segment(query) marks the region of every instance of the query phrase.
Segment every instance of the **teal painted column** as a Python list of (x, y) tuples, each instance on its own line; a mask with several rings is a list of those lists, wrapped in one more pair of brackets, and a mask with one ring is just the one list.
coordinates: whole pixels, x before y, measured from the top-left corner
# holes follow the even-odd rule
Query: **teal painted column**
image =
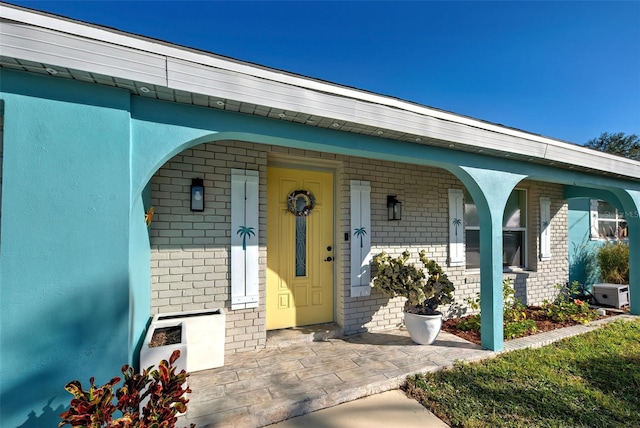
[(624, 192), (620, 191), (618, 195), (623, 205), (624, 210), (629, 229), (629, 259), (630, 263), (629, 288), (630, 312), (635, 315), (640, 315), (640, 266), (638, 262), (640, 259), (640, 191), (628, 191)]
[(141, 348), (145, 332), (150, 320), (151, 294), (151, 281), (150, 240), (144, 216), (151, 203), (144, 203), (145, 199), (150, 199), (150, 186), (146, 187), (145, 192), (134, 197), (131, 209), (130, 220), (129, 255), (129, 293), (130, 297), (129, 306), (129, 332), (128, 337), (129, 363), (137, 367), (139, 362), (139, 352)]
[(516, 185), (527, 176), (519, 174), (467, 167), (461, 167), (462, 173), (457, 174), (471, 194), (477, 207), (480, 223), (480, 271), (481, 285), (480, 289), (481, 299), (481, 336), (482, 346), (498, 352), (504, 348), (502, 283), (503, 279), (503, 236), (502, 227), (504, 211), (508, 198)]

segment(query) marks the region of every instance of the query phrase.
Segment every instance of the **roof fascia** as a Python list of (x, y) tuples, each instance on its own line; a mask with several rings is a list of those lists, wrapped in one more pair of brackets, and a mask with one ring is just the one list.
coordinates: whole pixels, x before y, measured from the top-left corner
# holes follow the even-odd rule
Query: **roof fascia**
[[(393, 122), (400, 123), (406, 120), (416, 123), (424, 121), (419, 117), (404, 116), (405, 112), (425, 117), (437, 119), (477, 129), (482, 134), (504, 135), (503, 139), (509, 143), (494, 149), (509, 152), (509, 146), (518, 141), (528, 144), (525, 155), (562, 163), (583, 166), (603, 171), (624, 171), (623, 174), (638, 178), (637, 174), (639, 163), (628, 159), (589, 149), (570, 143), (439, 110), (394, 98), (268, 68), (165, 42), (123, 32), (119, 30), (102, 27), (12, 5), (0, 3), (0, 16), (9, 20), (104, 43), (116, 45), (133, 50), (166, 57), (166, 84), (171, 87), (169, 63), (182, 62), (216, 70), (241, 74), (249, 78), (257, 78), (298, 89), (311, 90), (327, 96), (350, 99), (354, 114), (349, 117), (333, 117), (336, 119), (377, 126), (367, 122), (367, 116), (373, 116), (375, 111), (389, 117), (396, 116)], [(479, 134), (462, 139), (454, 132), (448, 139), (480, 149), (487, 146)], [(293, 111), (307, 113), (307, 106), (299, 105)], [(422, 126), (416, 126), (413, 132), (419, 133)], [(139, 78), (139, 73), (131, 79)], [(412, 132), (408, 129), (399, 132)], [(572, 158), (580, 158), (578, 162)], [(617, 164), (618, 168), (611, 169)]]

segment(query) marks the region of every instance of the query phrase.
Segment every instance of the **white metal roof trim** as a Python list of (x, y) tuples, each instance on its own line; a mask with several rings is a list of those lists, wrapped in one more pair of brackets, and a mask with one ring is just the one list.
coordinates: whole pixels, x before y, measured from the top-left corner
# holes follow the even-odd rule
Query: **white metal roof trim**
[(38, 28), (25, 26), (1, 20), (0, 33), (3, 55), (44, 63), (53, 66), (59, 66), (69, 68), (76, 68), (85, 71), (143, 81), (155, 84), (166, 85), (166, 59), (162, 56), (120, 47), (94, 40), (88, 40), (75, 36)]
[(168, 87), (224, 98), (231, 98), (238, 101), (264, 105), (274, 108), (280, 108), (298, 113), (308, 113), (307, 103), (311, 101), (319, 112), (313, 114), (324, 116), (333, 113), (349, 114), (354, 108), (354, 101), (346, 98), (329, 99), (325, 94), (306, 92), (302, 89), (271, 81), (234, 73), (225, 70), (208, 67), (168, 57), (167, 63), (168, 71)]
[[(115, 45), (124, 53), (146, 55), (164, 61), (162, 73), (151, 73), (136, 69), (115, 67), (88, 59), (80, 61), (71, 55), (60, 56), (60, 60), (69, 61), (59, 66), (83, 69), (92, 72), (114, 76), (189, 91), (189, 82), (177, 78), (178, 72), (170, 78), (171, 70), (169, 64), (181, 61), (188, 67), (196, 66), (202, 70), (214, 67), (231, 75), (238, 73), (237, 79), (243, 76), (254, 84), (269, 82), (274, 86), (272, 94), (279, 94), (275, 87), (282, 91), (280, 105), (274, 105), (274, 98), (256, 95), (248, 96), (242, 91), (232, 90), (234, 83), (222, 85), (229, 95), (225, 98), (236, 98), (243, 102), (269, 105), (280, 108), (322, 116), (335, 117), (337, 112), (346, 117), (334, 119), (347, 122), (366, 122), (370, 127), (392, 127), (396, 131), (422, 135), (429, 131), (433, 134), (433, 129), (442, 127), (442, 122), (450, 122), (458, 127), (474, 129), (469, 133), (456, 128), (430, 137), (449, 140), (474, 147), (510, 151), (539, 158), (541, 152), (546, 152), (543, 158), (565, 163), (573, 163), (568, 159), (581, 153), (584, 162), (575, 165), (590, 167), (603, 171), (611, 171), (611, 164), (617, 164), (616, 170), (637, 178), (640, 174), (639, 163), (604, 153), (597, 153), (576, 145), (431, 108), (393, 98), (266, 68), (155, 40), (37, 12), (28, 11), (12, 5), (0, 4), (0, 14), (7, 19), (48, 29), (49, 33), (62, 32), (77, 38), (79, 44), (90, 44), (83, 52), (93, 52), (91, 47)], [(24, 49), (19, 53), (32, 60), (55, 65), (44, 49), (31, 52)], [(203, 82), (198, 92), (218, 96)], [(412, 127), (406, 125), (413, 122), (415, 114), (423, 118)], [(303, 97), (296, 96), (296, 90), (313, 90), (305, 93)], [(393, 121), (384, 122), (380, 119), (386, 116), (394, 117)], [(523, 151), (523, 142), (531, 142), (531, 147)], [(144, 67), (148, 63), (137, 61), (135, 65)], [(609, 159), (606, 169), (602, 167), (604, 159)], [(358, 112), (368, 110), (371, 117)], [(312, 98), (312, 107), (307, 103)], [(282, 90), (286, 86), (291, 92)], [(270, 92), (264, 87), (265, 94)], [(312, 113), (313, 107), (318, 110)], [(393, 111), (400, 114), (389, 114)]]
[(570, 150), (560, 147), (549, 146), (545, 159), (578, 166), (585, 168), (591, 168), (598, 171), (621, 174), (629, 177), (640, 178), (640, 167), (638, 163), (622, 157), (616, 156), (612, 156), (617, 159), (602, 156), (602, 157)]
[(171, 58), (167, 62), (168, 70), (168, 83), (170, 87), (191, 92), (198, 92), (222, 98), (232, 98), (240, 101), (261, 104), (268, 104), (275, 109), (279, 108), (286, 112), (301, 112), (323, 116), (329, 116), (342, 124), (346, 122), (360, 123), (376, 128), (382, 128), (405, 134), (423, 135), (438, 139), (450, 140), (456, 143), (472, 146), (482, 143), (485, 147), (497, 150), (512, 151), (525, 155), (542, 157), (545, 148), (536, 143), (524, 146), (522, 141), (512, 136), (492, 133), (488, 131), (430, 117), (419, 115), (385, 106), (375, 105), (352, 99), (336, 97), (329, 94), (312, 92), (300, 88), (229, 72)]
[(545, 148), (538, 143), (523, 145), (523, 141), (509, 135), (499, 134), (465, 125), (427, 116), (423, 116), (415, 114), (411, 115), (388, 107), (381, 106), (373, 110), (370, 105), (358, 102), (354, 121), (365, 122), (371, 126), (378, 126), (382, 128), (389, 128), (411, 134), (420, 135), (445, 140), (478, 148), (480, 142), (482, 148), (511, 151), (525, 155), (542, 157)]
[(462, 123), (540, 142), (559, 144), (572, 146), (572, 144), (513, 129), (468, 117), (369, 92), (297, 75), (290, 73), (219, 56), (214, 54), (183, 47), (141, 36), (101, 27), (47, 14), (43, 12), (34, 12), (12, 5), (0, 4), (0, 13), (10, 19), (103, 41), (201, 64), (277, 81), (319, 91), (379, 104)]

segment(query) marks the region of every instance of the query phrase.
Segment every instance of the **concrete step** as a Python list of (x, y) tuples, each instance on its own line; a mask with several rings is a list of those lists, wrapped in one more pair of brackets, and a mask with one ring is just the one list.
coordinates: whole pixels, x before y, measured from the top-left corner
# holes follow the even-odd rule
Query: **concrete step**
[(344, 333), (341, 327), (334, 323), (319, 324), (301, 327), (297, 327), (275, 330), (271, 330), (267, 332), (266, 349), (272, 349), (285, 347), (293, 345), (311, 342), (325, 341), (332, 339), (343, 337)]

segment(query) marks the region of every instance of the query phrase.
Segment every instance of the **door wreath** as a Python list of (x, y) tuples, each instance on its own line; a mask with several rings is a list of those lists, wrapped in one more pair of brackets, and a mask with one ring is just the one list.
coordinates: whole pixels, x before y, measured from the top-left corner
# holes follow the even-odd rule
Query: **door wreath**
[[(307, 216), (311, 213), (315, 206), (315, 198), (313, 194), (309, 191), (303, 190), (296, 190), (289, 194), (287, 200), (287, 210), (296, 216)], [(305, 200), (305, 204), (304, 208), (300, 209), (297, 208), (297, 202), (299, 197), (303, 197)]]

